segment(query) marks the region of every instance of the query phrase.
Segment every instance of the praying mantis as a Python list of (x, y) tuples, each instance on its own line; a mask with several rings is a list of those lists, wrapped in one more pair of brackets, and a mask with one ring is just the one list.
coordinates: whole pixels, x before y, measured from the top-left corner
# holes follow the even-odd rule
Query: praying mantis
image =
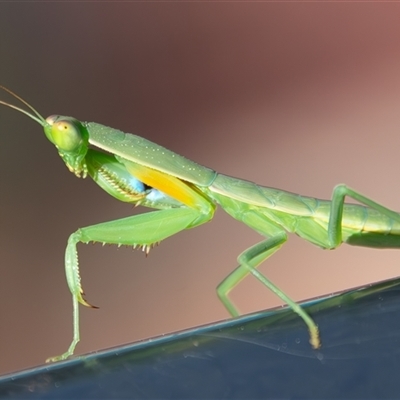
[[(147, 254), (152, 246), (181, 231), (199, 226), (211, 220), (217, 206), (266, 238), (246, 250), (238, 256), (238, 267), (217, 286), (217, 295), (232, 317), (239, 316), (239, 311), (228, 296), (231, 290), (247, 276), (252, 275), (286, 303), (305, 323), (308, 328), (311, 346), (315, 349), (320, 348), (321, 343), (318, 326), (302, 307), (288, 296), (256, 268), (274, 253), (287, 241), (287, 232), (296, 234), (306, 240), (324, 249), (334, 249), (343, 243), (360, 246), (379, 248), (400, 248), (400, 214), (385, 207), (343, 184), (334, 187), (331, 201), (307, 197), (274, 188), (264, 187), (248, 181), (224, 175), (196, 163), (139, 136), (131, 134), (93, 122), (83, 122), (68, 116), (52, 115), (45, 119), (27, 102), (10, 90), (0, 84), (0, 89), (8, 93), (23, 104), (28, 110), (0, 100), (1, 104), (23, 113), (41, 125), (48, 140), (53, 143), (67, 167), (75, 176), (84, 178), (88, 175), (106, 192), (120, 201), (155, 209), (150, 212), (80, 228), (69, 236), (65, 254), (65, 268), (67, 283), (72, 296), (73, 310), (73, 339), (67, 351), (59, 356), (48, 358), (49, 362), (63, 360), (73, 355), (80, 338), (79, 323), (79, 304), (95, 308), (85, 299), (80, 277), (77, 248), (77, 243), (99, 242), (105, 244), (125, 245), (142, 248)], [(346, 195), (361, 204), (345, 204)]]

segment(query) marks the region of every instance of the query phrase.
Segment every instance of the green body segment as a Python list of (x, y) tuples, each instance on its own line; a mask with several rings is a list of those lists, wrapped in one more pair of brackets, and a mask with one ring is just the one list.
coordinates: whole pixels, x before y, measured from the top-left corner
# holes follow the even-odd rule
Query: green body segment
[[(328, 235), (329, 221), (333, 202), (304, 196), (273, 188), (265, 187), (240, 179), (219, 174), (209, 188), (211, 194), (225, 209), (224, 204), (235, 211), (229, 213), (238, 216), (248, 209), (255, 210), (286, 230), (299, 236), (323, 248), (330, 248)], [(342, 241), (352, 245), (382, 248), (400, 248), (400, 225), (399, 214), (388, 210), (384, 212), (380, 209), (354, 204), (344, 204), (341, 222), (342, 232)]]
[[(94, 242), (141, 247), (147, 254), (153, 245), (183, 230), (192, 228), (211, 220), (217, 205), (221, 206), (226, 212), (262, 235), (264, 239), (238, 256), (238, 267), (217, 287), (217, 294), (226, 308), (233, 317), (239, 315), (239, 311), (229, 298), (229, 292), (249, 274), (253, 276), (290, 306), (304, 321), (308, 327), (312, 348), (319, 348), (321, 344), (317, 325), (304, 310), (266, 277), (258, 271), (257, 267), (280, 248), (287, 239), (287, 232), (294, 233), (316, 245), (328, 249), (334, 249), (343, 242), (353, 245), (381, 248), (400, 248), (400, 215), (344, 185), (340, 185), (334, 188), (331, 201), (321, 200), (255, 184), (251, 182), (223, 175), (189, 160), (143, 138), (95, 123), (81, 122), (73, 118), (54, 115), (45, 119), (31, 106), (12, 92), (0, 85), (1, 89), (9, 93), (28, 107), (28, 111), (2, 101), (0, 103), (24, 113), (42, 126), (49, 141), (53, 143), (70, 171), (78, 177), (90, 176), (101, 188), (118, 200), (133, 204), (139, 204), (159, 210), (81, 228), (69, 236), (65, 257), (66, 276), (73, 303), (73, 339), (68, 350), (62, 355), (48, 359), (52, 361), (65, 359), (72, 355), (79, 340), (79, 304), (91, 306), (83, 297), (78, 261), (77, 244)], [(345, 204), (346, 196), (361, 204)], [(92, 149), (90, 145), (102, 150)]]
[(211, 169), (202, 166), (165, 148), (137, 135), (127, 134), (119, 130), (96, 123), (92, 122), (88, 122), (84, 124), (90, 133), (90, 143), (95, 146), (103, 150), (122, 157), (145, 166), (159, 170), (168, 174), (200, 186), (209, 186), (215, 178), (216, 172)]

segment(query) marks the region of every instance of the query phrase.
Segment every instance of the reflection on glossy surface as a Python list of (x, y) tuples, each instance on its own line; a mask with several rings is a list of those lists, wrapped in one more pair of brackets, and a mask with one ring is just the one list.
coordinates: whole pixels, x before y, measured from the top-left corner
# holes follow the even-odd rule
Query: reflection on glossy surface
[(324, 347), (318, 351), (312, 350), (308, 342), (308, 334), (302, 322), (292, 311), (283, 309), (260, 313), (244, 317), (114, 349), (80, 358), (3, 377), (0, 381), (0, 398), (55, 398), (60, 399), (99, 398), (247, 398), (395, 398), (400, 392), (400, 383), (397, 366), (400, 361), (400, 278), (328, 298), (309, 302), (306, 308), (319, 324)]

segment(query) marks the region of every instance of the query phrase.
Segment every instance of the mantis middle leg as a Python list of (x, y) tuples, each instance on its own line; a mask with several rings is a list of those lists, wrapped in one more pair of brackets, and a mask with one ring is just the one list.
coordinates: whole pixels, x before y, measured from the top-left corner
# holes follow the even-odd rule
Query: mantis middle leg
[(320, 348), (320, 343), (318, 327), (308, 314), (303, 310), (301, 306), (289, 297), (279, 288), (267, 278), (257, 270), (258, 266), (277, 251), (287, 241), (287, 235), (283, 228), (274, 223), (264, 216), (254, 211), (248, 211), (240, 220), (268, 238), (244, 251), (238, 258), (239, 266), (229, 275), (225, 278), (217, 288), (217, 294), (224, 305), (232, 316), (238, 316), (239, 312), (228, 297), (229, 292), (250, 273), (257, 279), (286, 303), (301, 317), (308, 327), (310, 335), (310, 342), (313, 348)]

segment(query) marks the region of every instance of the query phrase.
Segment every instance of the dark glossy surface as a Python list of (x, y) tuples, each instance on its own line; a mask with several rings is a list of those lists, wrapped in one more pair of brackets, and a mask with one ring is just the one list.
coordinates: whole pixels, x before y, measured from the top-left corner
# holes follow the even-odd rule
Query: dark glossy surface
[(118, 348), (65, 362), (38, 368), (0, 378), (0, 397), (12, 399), (30, 398), (53, 399), (120, 399), (124, 398), (137, 399), (196, 399), (305, 398), (396, 398), (400, 396), (400, 280), (375, 285), (368, 288), (309, 303), (307, 308), (320, 327), (323, 345), (320, 351), (313, 351), (308, 343), (307, 332), (301, 320), (290, 309), (256, 314), (231, 321), (199, 328), (169, 336)]

